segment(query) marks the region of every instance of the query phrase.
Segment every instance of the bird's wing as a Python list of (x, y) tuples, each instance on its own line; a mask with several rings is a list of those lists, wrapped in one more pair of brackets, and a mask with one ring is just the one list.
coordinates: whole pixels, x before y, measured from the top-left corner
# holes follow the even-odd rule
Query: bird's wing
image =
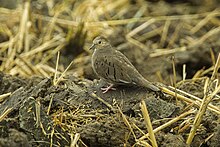
[(125, 83), (129, 83), (136, 84), (136, 79), (140, 77), (141, 76), (139, 72), (136, 69), (131, 63), (127, 57), (119, 51), (115, 50), (114, 55), (112, 58), (112, 59), (116, 65), (114, 66), (118, 67), (115, 69), (119, 69), (118, 72), (117, 74), (116, 72), (116, 76), (119, 78), (117, 80), (120, 82)]
[(100, 54), (100, 55), (96, 57), (94, 67), (96, 69), (96, 73), (102, 78), (113, 84), (130, 84), (128, 83), (136, 84), (136, 79), (140, 77), (138, 76), (141, 76), (134, 66), (131, 63), (126, 56), (119, 51), (115, 50), (114, 51), (108, 54)]
[(122, 62), (123, 62), (123, 63), (135, 68), (131, 63), (129, 60), (124, 54), (117, 50), (116, 49), (113, 55), (113, 56), (118, 59), (115, 60), (118, 60)]
[(115, 84), (120, 84), (118, 85), (125, 84), (133, 84), (149, 88), (155, 91), (159, 91), (160, 89), (145, 79), (144, 78), (136, 69), (127, 58), (127, 57), (120, 52), (115, 50), (115, 51), (108, 53), (110, 54), (103, 53), (105, 54), (100, 54), (94, 58), (95, 63), (93, 66), (93, 67), (98, 75), (103, 79), (110, 83)]

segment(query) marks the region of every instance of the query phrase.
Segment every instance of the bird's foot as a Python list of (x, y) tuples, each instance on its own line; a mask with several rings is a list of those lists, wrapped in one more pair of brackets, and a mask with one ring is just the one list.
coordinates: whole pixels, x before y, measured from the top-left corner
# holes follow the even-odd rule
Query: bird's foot
[(115, 90), (117, 89), (112, 87), (115, 85), (112, 84), (107, 87), (104, 87), (100, 89), (104, 92), (101, 93), (106, 93), (110, 90)]

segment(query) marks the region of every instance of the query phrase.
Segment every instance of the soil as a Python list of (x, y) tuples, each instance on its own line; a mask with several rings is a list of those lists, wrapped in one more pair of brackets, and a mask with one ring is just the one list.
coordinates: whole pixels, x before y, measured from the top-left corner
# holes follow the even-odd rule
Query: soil
[[(102, 147), (125, 146), (142, 146), (136, 141), (147, 133), (147, 129), (140, 106), (142, 99), (146, 103), (152, 124), (153, 128), (157, 128), (172, 119), (191, 109), (199, 110), (193, 104), (189, 104), (161, 91), (155, 92), (141, 87), (133, 86), (121, 86), (115, 87), (116, 89), (103, 94), (100, 88), (107, 85), (103, 81), (99, 80), (92, 70), (90, 59), (85, 58), (80, 67), (83, 72), (83, 76), (76, 76), (69, 72), (56, 86), (53, 82), (55, 76), (45, 77), (36, 75), (29, 77), (24, 77), (16, 75), (10, 75), (5, 71), (0, 72), (0, 94), (12, 93), (0, 103), (0, 147), (20, 147), (43, 146), (70, 146), (73, 140), (75, 134), (79, 133), (80, 137), (77, 143), (80, 146)], [(218, 39), (205, 42), (191, 50), (187, 50), (183, 53), (179, 52), (172, 54), (175, 58), (177, 88), (201, 98), (204, 97), (204, 90), (205, 80), (202, 78), (196, 81), (191, 80), (198, 70), (210, 68), (213, 64), (210, 52), (211, 47), (215, 58), (216, 59), (220, 49), (219, 44), (220, 40)], [(127, 42), (125, 37), (120, 34), (126, 33), (120, 28), (110, 35), (109, 39), (113, 45), (127, 56), (144, 77), (156, 84), (165, 86), (173, 84), (171, 79), (173, 79), (173, 70), (171, 56), (162, 56), (151, 58), (150, 54), (143, 54), (143, 50)], [(165, 147), (183, 147), (187, 146), (186, 141), (195, 117), (196, 112), (172, 124), (156, 133), (155, 134), (158, 146)], [(212, 147), (220, 147), (220, 115), (207, 109), (191, 145), (193, 147), (203, 146)], [(71, 44), (70, 46), (66, 46), (66, 50), (61, 53), (61, 60), (63, 65), (67, 65), (72, 60), (68, 48), (75, 45)], [(182, 82), (182, 68), (184, 63), (187, 67), (186, 72), (188, 81)], [(88, 53), (84, 51), (82, 45), (86, 42), (81, 42), (80, 45), (75, 42), (80, 47), (79, 52), (75, 52), (74, 57), (82, 53), (88, 55)], [(197, 8), (200, 3), (196, 1), (187, 1), (191, 6)], [(219, 96), (211, 103), (219, 108), (220, 105)], [(166, 5), (169, 8), (176, 4), (167, 0)], [(149, 46), (154, 46), (153, 41), (156, 37), (149, 41)], [(152, 9), (160, 6), (153, 4), (158, 2), (152, 2)], [(211, 77), (211, 72), (209, 72), (203, 77)], [(70, 70), (78, 70), (78, 67), (73, 66)], [(143, 139), (146, 143), (151, 144), (149, 139)], [(51, 64), (57, 62), (52, 59)], [(86, 37), (84, 33), (81, 37)], [(159, 77), (157, 71), (160, 71)], [(210, 6), (212, 11), (214, 8)], [(213, 42), (210, 46), (209, 42)]]
[[(91, 146), (123, 146), (126, 142), (126, 146), (131, 146), (135, 143), (135, 139), (126, 125), (122, 117), (118, 111), (114, 111), (117, 107), (121, 108), (128, 121), (135, 124), (138, 128), (133, 130), (137, 138), (142, 136), (141, 130), (146, 130), (146, 126), (142, 117), (139, 105), (141, 100), (145, 101), (154, 127), (158, 127), (165, 122), (164, 118), (174, 118), (182, 113), (185, 104), (179, 100), (177, 104), (175, 99), (160, 92), (155, 92), (139, 87), (131, 87), (121, 86), (116, 89), (103, 94), (100, 88), (103, 84), (96, 80), (92, 81), (84, 79), (80, 79), (73, 76), (67, 76), (59, 85), (54, 86), (52, 82), (53, 78), (44, 78), (34, 77), (30, 79), (25, 79), (7, 75), (1, 73), (1, 81), (0, 85), (2, 88), (1, 94), (9, 92), (12, 92), (11, 96), (6, 99), (1, 105), (0, 109), (1, 115), (8, 108), (13, 108), (4, 120), (0, 122), (1, 128), (0, 146), (47, 146), (51, 143), (55, 146), (61, 146), (70, 144), (70, 137), (69, 133), (75, 132), (80, 133), (80, 137), (82, 142), (80, 146), (84, 144)], [(201, 144), (207, 146), (218, 146), (219, 142), (220, 125), (218, 121), (220, 116), (208, 111), (202, 122), (203, 126), (194, 139), (192, 146), (200, 146)], [(159, 146), (186, 146), (184, 139), (186, 139), (186, 134), (189, 133), (189, 128), (181, 135), (176, 131), (172, 129), (177, 126), (182, 122), (178, 122), (155, 134)], [(94, 96), (94, 93), (111, 105), (114, 109), (108, 107)], [(212, 138), (206, 142), (203, 140), (213, 133)], [(49, 114), (47, 114), (50, 102), (52, 101)], [(68, 127), (65, 123), (72, 125)], [(50, 132), (54, 132), (53, 136)], [(190, 86), (189, 83), (186, 87)]]

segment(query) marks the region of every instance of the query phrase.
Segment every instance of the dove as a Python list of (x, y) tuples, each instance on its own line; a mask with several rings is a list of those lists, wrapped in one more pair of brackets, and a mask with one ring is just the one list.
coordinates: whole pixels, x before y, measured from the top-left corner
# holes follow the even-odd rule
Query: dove
[(154, 91), (160, 91), (160, 89), (152, 83), (143, 77), (124, 54), (112, 47), (110, 43), (106, 38), (102, 36), (97, 36), (93, 41), (93, 43), (89, 50), (94, 50), (91, 59), (92, 63), (92, 67), (97, 76), (111, 85), (105, 88), (102, 88), (104, 94), (105, 93), (109, 91), (109, 90), (113, 88), (113, 86), (120, 85), (135, 85), (143, 87), (150, 89)]

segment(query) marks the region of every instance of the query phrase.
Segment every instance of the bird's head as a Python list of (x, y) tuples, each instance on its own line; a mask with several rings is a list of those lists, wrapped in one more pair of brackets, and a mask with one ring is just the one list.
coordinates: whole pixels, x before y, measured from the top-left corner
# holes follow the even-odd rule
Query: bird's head
[(91, 49), (95, 50), (94, 49), (100, 50), (101, 49), (105, 49), (109, 47), (111, 47), (111, 46), (109, 42), (106, 38), (102, 36), (100, 36), (96, 37), (93, 41), (93, 42), (92, 46), (88, 49), (93, 50)]

